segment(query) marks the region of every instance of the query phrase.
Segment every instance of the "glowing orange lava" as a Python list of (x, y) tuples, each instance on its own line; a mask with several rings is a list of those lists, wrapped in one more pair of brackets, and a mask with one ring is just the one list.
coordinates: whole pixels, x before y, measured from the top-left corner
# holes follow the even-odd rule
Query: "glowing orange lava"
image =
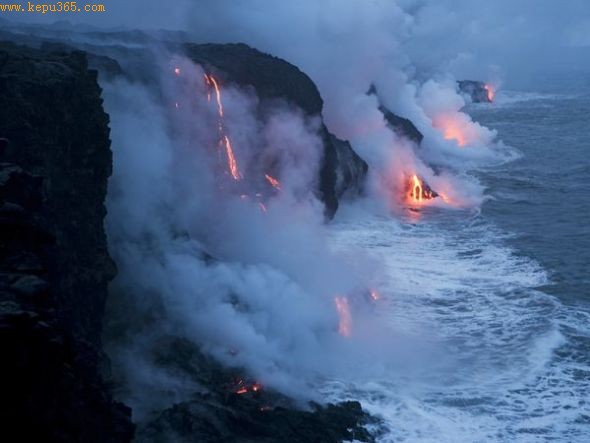
[(205, 79), (207, 84), (213, 87), (213, 88), (215, 92), (218, 110), (218, 111), (220, 118), (223, 118), (224, 114), (223, 105), (221, 95), (221, 91), (218, 83), (216, 79), (211, 75), (209, 75), (205, 74)]
[(434, 198), (438, 195), (432, 191), (415, 173), (410, 178), (406, 188), (408, 189), (407, 198), (408, 202), (412, 203), (417, 204), (423, 203), (425, 200), (429, 200)]
[(489, 101), (492, 102), (494, 101), (495, 95), (495, 90), (493, 86), (489, 84), (485, 84), (484, 88), (487, 92), (487, 96)]
[(336, 296), (334, 300), (339, 317), (339, 323), (338, 330), (339, 334), (345, 337), (350, 337), (351, 333), (352, 323), (352, 319), (349, 306), (348, 300), (346, 297), (342, 297)]
[[(221, 90), (218, 82), (213, 75), (208, 74), (204, 74), (205, 82), (209, 88), (214, 90), (216, 98), (217, 108), (219, 117), (218, 128), (220, 136), (219, 145), (225, 149), (228, 169), (233, 179), (237, 181), (242, 178), (229, 136), (225, 132), (223, 121), (224, 115), (223, 103), (222, 99)], [(211, 93), (209, 90), (208, 95), (208, 101), (211, 102)]]
[(235, 391), (236, 394), (241, 395), (246, 394), (251, 392), (254, 393), (258, 392), (262, 390), (262, 386), (259, 382), (255, 382), (251, 384), (248, 384), (241, 379), (237, 381), (237, 388)]
[(226, 134), (224, 140), (225, 147), (228, 160), (228, 167), (231, 174), (234, 180), (240, 180), (241, 178), (236, 159), (235, 158), (230, 139)]
[(265, 177), (267, 181), (271, 184), (271, 186), (278, 190), (282, 189), (281, 188), (281, 185), (279, 181), (273, 177), (267, 174), (265, 174)]

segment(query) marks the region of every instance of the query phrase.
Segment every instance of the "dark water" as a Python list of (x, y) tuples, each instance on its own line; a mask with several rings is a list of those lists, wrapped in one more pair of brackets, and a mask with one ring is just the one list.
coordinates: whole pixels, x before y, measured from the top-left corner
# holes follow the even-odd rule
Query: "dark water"
[(497, 130), (500, 139), (521, 151), (523, 155), (521, 159), (481, 174), (482, 181), (488, 188), (488, 194), (496, 198), (484, 205), (482, 214), (516, 235), (511, 241), (517, 250), (541, 263), (549, 273), (552, 284), (543, 290), (570, 304), (590, 304), (590, 80), (586, 85), (583, 80), (590, 79), (590, 72), (564, 82), (553, 78), (541, 83), (543, 92), (540, 96), (506, 92), (514, 101), (507, 100), (487, 109), (476, 109), (471, 113), (478, 121)]
[(373, 218), (336, 225), (336, 242), (363, 247), (386, 267), (386, 280), (380, 283), (384, 304), (382, 312), (396, 329), (424, 331), (436, 340), (453, 363), (452, 372), (431, 372), (428, 379), (416, 381), (416, 373), (404, 381), (397, 373), (364, 385), (336, 386), (328, 392), (334, 399), (358, 398), (365, 408), (385, 419), (389, 430), (379, 440), (385, 442), (590, 442), (590, 80), (590, 74), (542, 75), (535, 91), (502, 91), (493, 105), (476, 105), (467, 109), (474, 119), (498, 132), (498, 138), (521, 153), (520, 159), (497, 166), (472, 171), (485, 186), (488, 198), (480, 212), (425, 211), (419, 223)]

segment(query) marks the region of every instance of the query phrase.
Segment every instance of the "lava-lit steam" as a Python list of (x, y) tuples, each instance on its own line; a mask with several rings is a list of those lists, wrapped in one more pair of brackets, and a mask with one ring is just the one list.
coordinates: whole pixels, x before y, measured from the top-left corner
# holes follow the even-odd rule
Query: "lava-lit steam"
[(352, 319), (349, 304), (347, 298), (342, 296), (336, 296), (334, 299), (339, 318), (339, 323), (338, 330), (339, 334), (345, 337), (350, 337), (352, 329)]
[(489, 101), (489, 102), (493, 102), (495, 98), (495, 93), (496, 95), (495, 88), (490, 84), (485, 84), (484, 88), (487, 92), (487, 97)]
[(275, 178), (269, 175), (270, 174), (265, 174), (265, 177), (272, 187), (278, 190), (282, 189), (281, 188), (281, 185), (279, 181)]
[(438, 197), (438, 194), (431, 189), (424, 181), (415, 174), (413, 174), (408, 180), (406, 188), (407, 188), (407, 192), (406, 197), (408, 203), (415, 204), (420, 204), (427, 200), (430, 200), (434, 198)]
[(446, 116), (440, 116), (435, 119), (434, 123), (435, 127), (439, 128), (443, 133), (444, 138), (447, 140), (451, 140), (455, 141), (460, 147), (464, 147), (468, 142), (464, 129), (460, 121), (454, 118)]

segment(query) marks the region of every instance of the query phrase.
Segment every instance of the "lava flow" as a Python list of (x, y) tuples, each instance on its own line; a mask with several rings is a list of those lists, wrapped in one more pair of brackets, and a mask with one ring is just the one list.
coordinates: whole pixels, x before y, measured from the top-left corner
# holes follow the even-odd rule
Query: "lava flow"
[[(219, 119), (220, 146), (224, 146), (227, 159), (228, 169), (233, 179), (237, 181), (242, 178), (229, 136), (225, 132), (223, 121), (224, 119), (224, 111), (221, 90), (218, 82), (212, 74), (204, 74), (205, 82), (209, 88), (212, 88), (215, 94)], [(211, 101), (211, 91), (208, 94), (208, 101)]]
[(334, 300), (339, 317), (339, 323), (338, 330), (339, 334), (345, 337), (350, 337), (351, 333), (352, 323), (352, 319), (349, 306), (348, 299), (345, 297), (335, 296)]
[(226, 134), (223, 139), (228, 160), (228, 167), (232, 176), (236, 180), (240, 180), (241, 176), (239, 170), (234, 154), (229, 137)]
[(407, 189), (407, 202), (415, 204), (420, 204), (427, 200), (430, 200), (434, 198), (438, 197), (438, 194), (431, 189), (428, 185), (415, 174), (413, 174), (409, 179), (406, 187)]
[(270, 184), (271, 186), (278, 190), (282, 189), (281, 188), (281, 185), (279, 181), (275, 178), (269, 175), (270, 174), (265, 174), (266, 181), (267, 180)]
[(249, 393), (256, 393), (260, 391), (261, 391), (262, 387), (259, 383), (255, 382), (250, 384), (245, 382), (245, 381), (241, 379), (237, 381), (237, 385), (235, 389), (235, 393), (239, 395), (243, 395)]

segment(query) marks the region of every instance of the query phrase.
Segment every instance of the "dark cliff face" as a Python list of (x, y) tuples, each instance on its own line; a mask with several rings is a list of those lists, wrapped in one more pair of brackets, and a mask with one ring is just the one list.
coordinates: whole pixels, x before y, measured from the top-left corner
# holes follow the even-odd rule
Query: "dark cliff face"
[(398, 136), (407, 138), (417, 144), (421, 143), (424, 137), (422, 133), (418, 130), (411, 120), (397, 115), (380, 105), (380, 109), (389, 126)]
[(0, 147), (0, 328), (3, 353), (3, 364), (9, 376), (2, 379), (9, 384), (2, 398), (11, 414), (9, 422), (20, 425), (17, 431), (22, 438), (32, 437), (45, 441), (128, 441), (133, 433), (128, 409), (112, 400), (99, 373), (102, 357), (100, 339), (108, 284), (115, 274), (115, 267), (108, 254), (103, 226), (107, 180), (111, 172), (111, 159), (108, 118), (103, 109), (95, 72), (89, 71), (84, 53), (50, 53), (0, 43), (0, 137), (7, 139)]
[[(323, 101), (316, 86), (309, 77), (295, 66), (279, 58), (263, 53), (244, 44), (185, 44), (182, 49), (189, 58), (206, 69), (212, 69), (223, 74), (225, 79), (241, 86), (253, 87), (261, 100), (279, 99), (297, 107), (310, 116), (321, 116)], [(331, 218), (338, 208), (338, 199), (344, 196), (358, 194), (361, 190), (368, 168), (367, 164), (353, 150), (349, 143), (336, 139), (323, 124), (319, 132), (324, 146), (323, 159), (320, 172), (318, 193), (326, 208), (326, 215)]]
[[(419, 145), (422, 141), (424, 137), (422, 133), (418, 130), (412, 121), (406, 118), (400, 116), (394, 113), (380, 103), (379, 109), (382, 113), (389, 127), (400, 137), (406, 138)], [(374, 95), (378, 97), (376, 86), (372, 85), (367, 93), (369, 95)]]
[[(101, 69), (101, 75), (116, 76), (125, 75), (124, 65), (100, 52), (86, 55), (60, 43), (44, 44), (37, 50), (0, 42), (0, 337), (4, 362), (4, 409), (10, 411), (7, 420), (22, 439), (36, 441), (125, 442), (134, 437), (129, 408), (113, 400), (103, 377), (108, 377), (108, 364), (102, 352), (101, 337), (107, 286), (117, 271), (107, 252), (103, 223), (107, 182), (112, 167), (107, 116), (102, 106), (96, 72), (88, 69), (87, 58)], [(267, 389), (263, 397), (239, 397), (228, 395), (227, 384), (234, 376), (215, 362), (205, 359), (190, 372), (207, 388), (208, 393), (164, 411), (139, 429), (138, 437), (144, 441), (165, 441), (173, 434), (189, 440), (218, 441), (219, 435), (235, 441), (276, 441), (280, 440), (334, 442), (350, 438), (372, 439), (361, 426), (368, 418), (356, 402), (324, 407), (316, 406), (306, 412)], [(227, 80), (254, 88), (261, 100), (285, 100), (311, 116), (321, 115), (322, 101), (314, 83), (295, 66), (242, 45), (188, 45), (186, 49), (194, 60), (225, 75)], [(347, 142), (336, 139), (322, 124), (320, 134), (325, 146), (318, 193), (326, 205), (326, 215), (333, 215), (340, 199), (361, 189), (368, 167)], [(170, 359), (182, 360), (183, 352), (178, 351)], [(143, 55), (135, 54), (134, 64), (144, 60)], [(267, 73), (265, 78), (256, 75), (259, 69)], [(205, 377), (213, 372), (215, 381)], [(7, 423), (5, 432), (13, 431)], [(177, 350), (172, 344), (165, 349)]]

